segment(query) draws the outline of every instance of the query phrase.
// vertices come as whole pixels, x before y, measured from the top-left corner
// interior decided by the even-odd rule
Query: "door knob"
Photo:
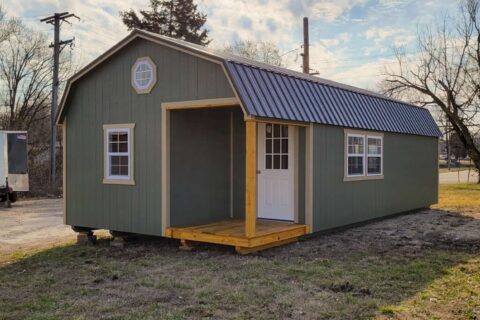
[[[256,174],[261,174],[261,171],[259,170],[255,171],[258,173]]]

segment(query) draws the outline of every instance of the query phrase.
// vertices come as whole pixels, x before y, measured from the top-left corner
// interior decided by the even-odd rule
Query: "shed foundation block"
[[[97,241],[97,237],[92,233],[94,232],[79,232],[77,236],[77,244],[80,245],[95,245]]]
[[[195,249],[191,241],[186,241],[188,240],[181,239],[179,249],[183,251],[193,251]]]

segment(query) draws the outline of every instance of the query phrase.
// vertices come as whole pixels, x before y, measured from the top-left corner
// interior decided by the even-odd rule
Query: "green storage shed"
[[[361,89],[238,57],[212,51],[206,48],[145,31],[135,30],[119,43],[88,65],[68,81],[57,116],[57,123],[62,126],[64,138],[64,182],[65,222],[79,230],[102,229],[175,238],[184,241],[198,241],[235,246],[238,252],[247,253],[294,241],[304,235],[430,206],[438,201],[438,140],[440,132],[428,110]]]

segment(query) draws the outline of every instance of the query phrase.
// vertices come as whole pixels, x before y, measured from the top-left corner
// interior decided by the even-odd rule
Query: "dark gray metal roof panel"
[[[433,118],[428,110],[362,90],[350,90],[348,86],[337,86],[303,77],[298,77],[293,74],[281,72],[281,69],[270,68],[266,69],[258,66],[234,60],[225,60],[225,66],[249,115],[261,117],[334,125],[353,128],[429,136],[440,136],[441,133]]]

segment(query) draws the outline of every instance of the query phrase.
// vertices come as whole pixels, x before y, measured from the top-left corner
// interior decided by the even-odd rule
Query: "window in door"
[[[289,147],[288,126],[279,124],[269,124],[271,123],[265,125],[265,151],[265,169],[273,169],[288,170],[289,163],[288,162]]]

